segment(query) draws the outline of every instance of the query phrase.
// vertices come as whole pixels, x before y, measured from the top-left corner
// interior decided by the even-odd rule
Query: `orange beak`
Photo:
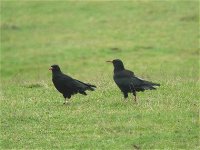
[[[107,61],[105,62],[112,63],[113,63],[113,61]]]

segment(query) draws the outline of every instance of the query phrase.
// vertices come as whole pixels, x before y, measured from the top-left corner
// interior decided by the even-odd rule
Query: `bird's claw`
[[[67,101],[62,104],[64,105],[69,105],[70,104],[69,101]]]

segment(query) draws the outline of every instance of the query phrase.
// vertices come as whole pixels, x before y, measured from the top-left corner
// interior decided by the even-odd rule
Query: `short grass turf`
[[[78,1],[74,2],[22,1],[1,1],[1,131],[1,149],[132,149],[199,149],[199,143],[199,59],[199,1],[171,1],[162,1],[92,2],[84,2]],[[147,91],[143,93],[138,93],[138,105],[133,102],[132,94],[127,101],[123,101],[123,96],[113,81],[113,66],[104,61],[119,58],[124,61],[125,67],[135,72],[138,76],[161,84],[157,91]],[[51,81],[51,73],[47,69],[53,64],[59,64],[63,72],[83,81],[97,85],[96,92],[88,92],[88,96],[76,95],[71,98],[71,104],[67,106],[63,105],[63,97],[55,89]]]

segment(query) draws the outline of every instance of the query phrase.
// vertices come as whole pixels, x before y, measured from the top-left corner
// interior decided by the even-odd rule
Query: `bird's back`
[[[94,89],[91,87],[96,87],[96,86],[84,83],[78,80],[74,79],[69,76],[62,73],[59,74],[52,77],[54,78],[52,80],[55,86],[58,91],[65,95],[71,95],[75,94],[79,92],[80,93],[85,94],[84,92],[85,90],[89,90],[93,91]]]
[[[131,92],[131,88],[137,91],[142,91],[150,89],[150,90],[152,89],[156,89],[152,86],[159,86],[161,85],[152,82],[141,79],[135,76],[134,73],[128,70],[122,70],[124,71],[115,72],[114,75],[114,80],[115,82],[122,91]]]

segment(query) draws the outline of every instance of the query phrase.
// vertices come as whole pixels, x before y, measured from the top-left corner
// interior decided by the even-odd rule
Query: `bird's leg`
[[[124,96],[124,100],[127,102],[128,93],[124,92],[123,91]]]
[[[131,87],[132,92],[134,96],[134,100],[136,104],[137,103],[136,92],[136,91],[133,85]]]
[[[135,96],[134,101],[135,99],[135,103],[137,103],[137,99],[135,94],[134,98]]]
[[[135,103],[137,103],[136,92],[137,91],[133,91],[134,99]]]

